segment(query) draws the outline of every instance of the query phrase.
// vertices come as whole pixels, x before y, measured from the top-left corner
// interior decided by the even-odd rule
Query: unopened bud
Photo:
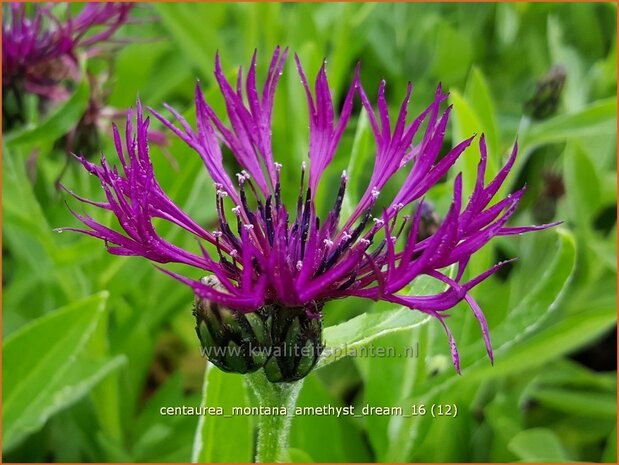
[[[270,333],[270,316],[262,308],[250,313],[246,313],[225,307],[209,300],[196,298],[193,314],[196,318],[196,331],[202,346],[204,355],[215,365],[224,371],[244,374],[253,372],[262,367],[266,361],[271,344]],[[225,289],[215,277],[210,276],[200,280],[205,284],[222,291]]]
[[[268,380],[274,383],[296,381],[303,378],[309,374],[316,364],[324,348],[322,341],[322,323],[320,313],[322,305],[318,305],[311,309],[311,313],[304,307],[291,308],[272,305],[267,307],[272,316],[272,352],[264,367],[265,374]]]
[[[440,216],[436,212],[434,206],[427,200],[420,205],[421,210],[420,215],[418,238],[419,241],[426,239],[435,234],[442,223]]]
[[[279,304],[267,304],[253,312],[247,313],[225,307],[207,299],[196,298],[193,313],[196,318],[196,331],[205,355],[209,361],[224,371],[245,374],[264,368],[267,379],[272,383],[297,381],[308,375],[316,364],[323,350],[321,313],[322,304],[311,304],[311,308],[301,307],[285,307]],[[225,292],[225,288],[216,277],[210,276],[201,279],[201,282],[217,290]]]
[[[535,93],[531,99],[526,102],[524,108],[525,112],[533,118],[538,120],[547,118],[551,116],[556,112],[567,75],[566,70],[562,65],[554,65],[544,77],[537,82]]]

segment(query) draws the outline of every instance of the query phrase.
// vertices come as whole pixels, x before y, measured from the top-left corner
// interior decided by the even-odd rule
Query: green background
[[[191,118],[195,80],[199,77],[208,99],[219,112],[224,108],[212,76],[215,52],[220,51],[224,71],[232,78],[238,65],[247,66],[254,49],[259,50],[259,76],[264,76],[272,50],[278,43],[299,54],[308,74],[314,77],[324,57],[335,99],[344,95],[358,60],[362,63],[361,78],[371,99],[384,77],[391,109],[397,110],[409,80],[414,83],[411,115],[428,105],[438,81],[449,91],[454,110],[446,140],[452,145],[474,133],[487,135],[491,170],[497,171],[518,135],[520,154],[508,184],[511,192],[525,183],[530,187],[512,223],[522,225],[562,219],[560,228],[530,235],[495,239],[471,261],[469,277],[506,257],[520,257],[515,264],[472,291],[487,316],[496,353],[494,368],[486,358],[478,325],[465,304],[452,309],[448,320],[461,350],[463,375],[456,375],[450,362],[448,343],[440,325],[413,312],[351,299],[329,303],[323,311],[326,327],[357,318],[341,327],[324,331],[327,342],[402,348],[419,344],[419,358],[344,357],[313,372],[305,381],[299,406],[402,406],[408,413],[413,405],[457,405],[458,416],[433,419],[430,414],[407,417],[368,416],[356,418],[305,416],[292,420],[290,461],[418,461],[616,461],[616,49],[616,4],[200,4],[137,5],[131,23],[119,34],[130,39],[108,62],[99,58],[86,64],[94,74],[109,66],[109,105],[122,110],[134,104],[138,93],[143,103],[160,110],[166,101]],[[100,241],[52,229],[77,225],[64,202],[111,225],[112,217],[78,204],[53,186],[67,159],[55,141],[76,123],[90,95],[86,80],[77,86],[71,99],[46,115],[32,115],[28,126],[3,135],[3,461],[250,461],[253,457],[255,417],[222,418],[160,415],[161,406],[244,406],[253,402],[240,377],[209,369],[203,397],[204,360],[200,357],[191,309],[192,291],[154,269],[145,259],[109,256]],[[171,136],[169,148],[150,147],[159,181],[173,199],[202,224],[214,222],[213,188],[198,156]],[[307,107],[300,81],[289,57],[279,87],[274,110],[273,139],[275,158],[295,173],[307,151]],[[350,170],[349,205],[355,205],[372,164],[373,144],[366,120],[356,112],[332,166],[327,170],[321,202],[330,203],[342,169]],[[557,112],[542,121],[523,116],[523,104],[534,95],[537,81],[559,63],[568,74]],[[440,214],[446,213],[453,177],[461,170],[470,193],[479,154],[471,147],[430,196]],[[61,181],[87,198],[101,198],[101,188],[73,162]],[[115,160],[107,123],[96,150],[86,154],[96,159],[100,150]],[[160,234],[193,249],[194,240],[165,225]],[[414,283],[410,292],[422,292],[426,283]],[[298,186],[293,181],[285,195],[293,197]]]

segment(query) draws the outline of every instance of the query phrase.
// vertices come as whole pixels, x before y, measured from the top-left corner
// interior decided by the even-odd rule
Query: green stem
[[[287,451],[290,426],[296,403],[300,390],[303,384],[303,379],[292,383],[270,383],[260,369],[259,371],[245,376],[247,384],[252,388],[261,406],[268,407],[286,407],[287,415],[260,415],[258,422],[258,437],[256,459],[256,463],[269,463],[287,461],[285,455]]]

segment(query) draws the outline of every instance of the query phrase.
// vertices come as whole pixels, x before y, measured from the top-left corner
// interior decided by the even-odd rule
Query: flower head
[[[175,110],[167,106],[178,126],[152,109],[152,114],[199,155],[215,185],[215,203],[218,215],[218,229],[209,232],[186,214],[165,193],[157,181],[149,158],[147,135],[149,123],[138,101],[134,128],[132,111],[128,114],[124,144],[118,129],[113,128],[121,170],[111,166],[103,156],[100,166],[80,157],[85,168],[100,179],[107,201],[99,203],[77,198],[115,213],[123,232],[108,228],[88,216],[75,214],[87,228],[76,230],[104,240],[111,254],[141,256],[158,263],[181,263],[197,269],[192,277],[162,270],[192,288],[197,297],[246,314],[270,307],[281,309],[302,309],[310,320],[318,318],[325,302],[351,296],[396,303],[438,318],[448,334],[454,365],[459,372],[459,357],[453,337],[445,323],[446,311],[465,299],[479,321],[490,359],[492,355],[486,320],[469,290],[502,267],[502,262],[468,281],[462,279],[471,256],[494,237],[543,229],[549,226],[507,227],[507,223],[517,207],[524,189],[492,203],[513,165],[517,151],[516,147],[491,183],[485,184],[487,153],[483,135],[479,141],[481,155],[474,190],[467,202],[463,199],[461,174],[455,178],[451,205],[443,220],[422,237],[419,224],[428,213],[423,197],[442,178],[472,142],[473,136],[439,157],[451,108],[440,110],[447,96],[439,86],[429,107],[408,123],[407,109],[412,90],[411,84],[392,124],[385,95],[385,82],[380,83],[375,111],[356,71],[337,118],[324,64],[319,70],[313,91],[297,56],[296,63],[309,107],[310,136],[307,168],[304,162],[300,170],[277,163],[271,141],[271,119],[276,88],[288,51],[276,48],[262,90],[257,87],[255,53],[244,81],[241,70],[235,88],[226,80],[217,57],[214,75],[225,100],[229,124],[224,123],[204,98],[199,84],[196,88],[196,129]],[[325,170],[331,162],[352,114],[354,99],[359,98],[368,118],[376,143],[376,154],[370,182],[352,212],[341,218],[348,179],[345,171],[327,217],[319,218],[315,200]],[[199,253],[181,249],[160,236],[153,225],[154,218],[171,222],[195,237],[200,245]],[[444,283],[446,290],[435,295],[405,295],[404,289],[423,274]],[[282,191],[291,187],[282,181],[297,173],[300,177],[297,203],[287,206],[282,199]],[[394,198],[383,199],[382,189],[397,172],[405,172],[404,181]],[[229,148],[242,170],[234,176],[225,169],[221,144]],[[458,268],[453,278],[441,270],[452,265]],[[216,281],[198,279],[205,274],[212,274]]]
[[[99,44],[109,40],[119,27],[127,21],[132,5],[123,3],[87,3],[76,16],[71,14],[70,5],[66,5],[66,13],[61,16],[57,15],[54,6],[50,4],[9,3],[2,24],[2,78],[4,102],[9,92],[15,93],[15,100],[21,99],[23,92],[34,94],[48,100],[57,100],[66,98],[68,92],[61,84],[64,79],[75,79],[78,74],[78,49],[89,55],[97,54]]]

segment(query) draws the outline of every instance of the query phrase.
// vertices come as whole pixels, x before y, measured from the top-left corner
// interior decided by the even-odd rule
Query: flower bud
[[[566,70],[562,65],[554,65],[544,77],[537,82],[535,93],[531,99],[526,102],[524,108],[525,112],[533,118],[537,120],[545,119],[553,115],[557,110],[567,75]]]
[[[437,232],[443,221],[437,213],[433,204],[426,200],[417,208],[421,208],[420,217],[419,230],[417,239],[420,241],[430,237]]]
[[[18,126],[25,124],[27,120],[25,96],[19,86],[15,84],[8,86],[3,86],[2,91],[2,109],[3,113],[2,124],[2,128],[3,132],[7,132]]]
[[[263,308],[251,313],[244,313],[240,311],[224,307],[207,299],[196,298],[193,314],[196,318],[196,332],[203,348],[203,354],[215,365],[224,371],[244,374],[254,372],[263,366],[267,359],[271,345],[270,329],[271,325],[271,316]],[[214,276],[209,276],[201,279],[203,283],[218,289],[224,288]]]
[[[291,382],[299,380],[308,375],[316,364],[324,348],[322,341],[322,323],[320,313],[323,304],[312,305],[311,313],[304,307],[289,308],[276,305],[267,306],[269,312],[272,316],[272,348],[270,356],[266,362],[264,369],[267,379],[273,383],[282,382]]]
[[[196,318],[196,332],[203,348],[203,354],[215,365],[224,371],[244,374],[253,372],[263,367],[268,380],[273,383],[298,381],[308,375],[316,364],[323,350],[322,337],[321,304],[313,304],[311,309],[304,307],[285,307],[278,304],[268,304],[251,313],[247,313],[224,307],[207,299],[196,298],[193,313]],[[225,290],[218,279],[212,276],[201,278],[201,282],[218,290]]]

